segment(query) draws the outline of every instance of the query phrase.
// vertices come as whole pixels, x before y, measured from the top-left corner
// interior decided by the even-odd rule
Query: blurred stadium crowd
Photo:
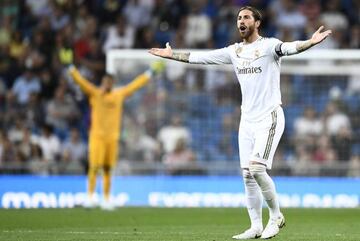
[[[0,173],[68,174],[85,172],[87,151],[86,134],[89,123],[89,108],[85,98],[67,77],[65,70],[69,64],[75,63],[89,80],[97,84],[105,70],[105,52],[111,49],[118,48],[146,49],[163,45],[169,40],[173,48],[220,48],[239,40],[235,22],[239,6],[250,4],[262,10],[264,19],[261,27],[263,36],[273,36],[285,41],[307,39],[322,23],[334,32],[319,48],[345,48],[360,49],[360,1],[352,0],[198,0],[194,1],[168,0],[1,0],[0,8]],[[241,92],[234,76],[209,70],[193,70],[175,81],[163,81],[160,88],[158,82],[153,82],[144,90],[127,103],[121,145],[121,168],[134,172],[128,165],[138,164],[161,165],[165,171],[173,174],[194,173],[206,173],[203,163],[223,162],[238,165],[237,133],[240,116]],[[326,175],[335,173],[318,173],[315,165],[344,167],[339,175],[359,176],[360,166],[360,76],[330,77],[311,77],[283,75],[282,81],[284,109],[287,119],[287,127],[276,157],[275,168],[285,175]]]

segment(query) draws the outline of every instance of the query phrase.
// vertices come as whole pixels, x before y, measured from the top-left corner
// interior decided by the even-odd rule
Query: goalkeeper
[[[85,203],[85,207],[95,207],[96,203],[94,199],[94,194],[96,186],[96,179],[100,170],[103,174],[103,202],[101,202],[102,209],[110,210],[114,208],[110,200],[111,178],[111,170],[115,167],[118,154],[118,141],[121,135],[121,123],[123,108],[123,104],[126,99],[139,89],[146,85],[152,76],[161,72],[165,69],[163,62],[154,62],[149,70],[138,76],[130,83],[122,87],[113,89],[114,79],[112,75],[106,74],[102,77],[101,85],[98,87],[86,80],[74,66],[70,66],[68,71],[72,78],[80,87],[83,92],[87,95],[91,109],[91,126],[89,132],[89,140],[88,149],[89,159],[88,182],[88,199]]]

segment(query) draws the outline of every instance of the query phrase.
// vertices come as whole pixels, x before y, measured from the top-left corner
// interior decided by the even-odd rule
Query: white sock
[[[262,194],[268,206],[269,210],[270,218],[272,219],[276,218],[280,215],[280,211],[279,204],[276,192],[275,185],[273,181],[266,171],[266,167],[260,164],[253,164],[252,166],[251,164],[249,169],[252,176],[254,177],[262,192]]]
[[[243,170],[243,176],[245,188],[247,207],[248,212],[251,222],[251,226],[252,228],[256,228],[260,227],[262,229],[263,225],[262,224],[262,196],[260,188],[257,183],[256,181],[250,173],[249,170]]]

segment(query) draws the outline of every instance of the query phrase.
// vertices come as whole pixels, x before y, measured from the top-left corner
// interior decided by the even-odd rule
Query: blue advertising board
[[[112,190],[112,200],[116,206],[142,206],[165,207],[240,207],[245,206],[245,197],[242,176],[180,176],[176,177],[170,176],[120,176],[114,178]],[[0,208],[69,208],[83,205],[86,199],[86,176],[11,176],[5,175],[0,177]],[[360,207],[360,178],[317,178],[295,177],[275,177],[281,207]],[[95,197],[100,203],[101,200],[101,183],[98,183],[97,193]]]

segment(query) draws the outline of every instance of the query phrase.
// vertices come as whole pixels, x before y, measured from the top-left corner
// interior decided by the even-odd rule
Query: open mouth
[[[246,30],[246,26],[242,25],[241,27],[240,25],[240,31],[242,31],[242,32]]]

